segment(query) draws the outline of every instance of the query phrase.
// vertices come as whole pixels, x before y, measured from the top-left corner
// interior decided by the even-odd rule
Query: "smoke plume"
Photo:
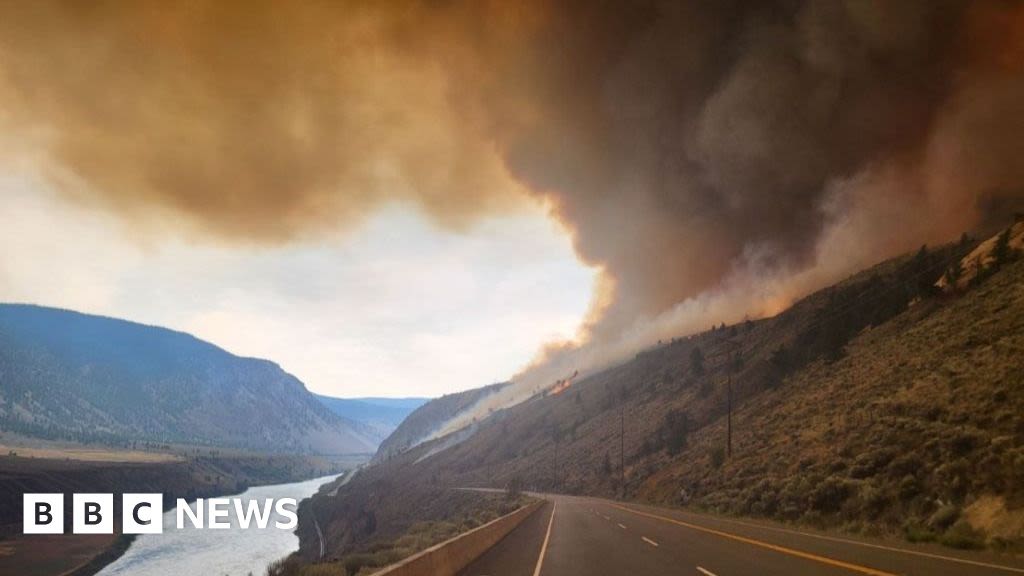
[[[989,218],[987,207],[1012,205],[1024,196],[1024,4],[1007,0],[624,2],[465,2],[455,0],[280,4],[268,2],[106,3],[8,2],[0,11],[0,123],[28,149],[38,149],[41,165],[72,197],[148,221],[168,217],[213,239],[270,243],[352,226],[385,202],[412,202],[445,226],[463,226],[481,214],[513,210],[524,197],[542,200],[569,231],[579,257],[604,273],[579,344],[552,346],[520,375],[505,402],[540,384],[614,360],[658,339],[777,310],[805,292],[893,253],[953,237]]]

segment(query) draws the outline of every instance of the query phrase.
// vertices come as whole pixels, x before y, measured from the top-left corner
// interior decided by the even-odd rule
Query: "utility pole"
[[[742,345],[735,340],[728,338],[721,341],[727,349],[715,356],[725,355],[726,361],[727,387],[727,427],[726,450],[727,456],[731,458],[732,454],[732,417],[733,405],[732,384],[731,379],[735,363]]]
[[[727,457],[731,458],[732,454],[732,392],[731,387],[732,365],[732,356],[730,353],[729,360],[729,365],[727,369]]]
[[[620,483],[621,496],[624,501],[625,495],[624,470],[624,399],[620,397]]]
[[[558,443],[557,438],[554,443],[554,451],[553,474],[553,486],[556,493],[558,489]]]

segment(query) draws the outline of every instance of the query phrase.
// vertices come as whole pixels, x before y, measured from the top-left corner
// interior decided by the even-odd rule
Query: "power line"
[[[905,288],[907,281],[919,279],[941,267],[946,268],[956,260],[962,260],[964,256],[959,256],[954,247],[954,254],[902,279],[902,282],[896,282],[877,293],[875,300],[881,300],[880,296],[889,294],[899,288]],[[859,300],[873,291],[872,287],[868,287],[848,300],[842,305],[826,315],[815,318],[801,328],[803,329],[817,327],[850,311],[860,304]],[[873,300],[870,298],[862,301],[865,302]]]
[[[804,332],[821,326],[853,310],[858,306],[874,301],[881,301],[883,297],[901,288],[906,288],[908,282],[920,279],[926,275],[934,273],[939,267],[948,267],[952,262],[963,258],[956,246],[952,248],[952,254],[912,274],[901,276],[894,274],[896,282],[877,290],[872,285],[865,288],[825,315],[814,318],[802,326],[798,327],[798,331]],[[725,345],[726,349],[708,355],[712,359],[725,358],[727,394],[726,403],[727,418],[726,427],[726,448],[728,457],[732,456],[732,418],[733,404],[731,380],[737,351],[742,355],[743,344],[734,338],[727,337],[711,343],[717,347]],[[719,368],[724,366],[719,363]]]

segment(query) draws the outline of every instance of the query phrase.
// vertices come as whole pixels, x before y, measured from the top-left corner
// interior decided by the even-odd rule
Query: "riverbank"
[[[274,528],[274,523],[288,521],[286,517],[271,511],[267,528],[261,529],[251,525],[247,528],[242,528],[237,518],[230,513],[226,519],[230,527],[219,530],[199,529],[187,523],[183,529],[167,530],[161,535],[140,535],[124,555],[99,572],[99,576],[165,576],[169,574],[209,574],[239,576],[252,575],[263,576],[270,565],[294,552],[299,547],[299,538],[292,529],[282,530]],[[278,501],[283,498],[290,498],[301,502],[338,477],[330,475],[300,482],[252,487],[243,493],[230,495],[231,500],[237,499],[243,509],[269,501]],[[176,523],[176,510],[169,510],[164,515],[163,520],[165,527]]]
[[[11,456],[0,457],[0,573],[30,576],[91,576],[119,558],[128,548],[131,540],[120,535],[120,494],[127,492],[164,493],[166,508],[172,507],[177,498],[193,499],[238,494],[253,486],[295,482],[343,472],[356,466],[364,458],[352,457],[329,458],[297,455],[263,454],[196,450],[190,455],[179,454],[175,459],[148,461],[117,461],[109,458],[99,461]],[[23,493],[65,493],[65,509],[70,509],[72,492],[115,493],[115,535],[76,535],[70,533],[70,515],[65,514],[66,534],[49,536],[26,536],[21,534],[21,510]]]

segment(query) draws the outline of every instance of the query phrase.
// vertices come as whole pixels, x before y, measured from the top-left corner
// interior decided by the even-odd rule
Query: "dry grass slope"
[[[911,539],[937,539],[954,546],[1004,545],[1020,540],[1024,501],[1024,314],[1024,262],[1017,262],[968,294],[948,300],[921,302],[886,324],[858,335],[849,345],[843,358],[831,363],[818,361],[791,377],[785,385],[756,397],[735,414],[735,457],[716,468],[710,457],[724,435],[720,422],[694,433],[689,449],[643,482],[637,496],[658,502],[689,503],[720,512],[771,517],[866,532],[900,529]]]

